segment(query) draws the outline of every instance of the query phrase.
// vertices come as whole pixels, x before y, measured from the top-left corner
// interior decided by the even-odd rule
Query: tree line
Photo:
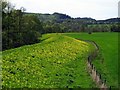
[[[96,32],[120,32],[120,23],[108,24],[89,24],[82,22],[77,21],[75,20],[76,21],[72,20],[64,20],[64,21],[60,23],[47,21],[48,22],[43,23],[43,27],[44,29],[43,33],[54,33],[58,32],[58,33],[73,32],[84,32],[88,33],[91,32],[89,33]]]

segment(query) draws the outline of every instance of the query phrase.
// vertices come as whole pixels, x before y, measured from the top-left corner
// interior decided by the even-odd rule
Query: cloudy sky
[[[26,8],[26,12],[43,13],[48,13],[53,14],[51,13],[57,12],[69,15],[72,17],[89,17],[94,18],[98,20],[100,19],[104,19],[118,17],[118,4],[119,0],[9,0],[10,2],[16,6],[16,8],[18,8],[22,7]]]

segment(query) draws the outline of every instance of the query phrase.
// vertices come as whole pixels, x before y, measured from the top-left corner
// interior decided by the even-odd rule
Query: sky
[[[66,14],[74,18],[79,17],[89,17],[93,18],[97,20],[102,20],[110,18],[114,18],[118,17],[118,3],[120,0],[9,0],[12,4],[16,6],[17,9],[21,8],[19,7],[24,7],[26,10],[26,12],[41,13],[47,13],[51,14],[55,12]]]

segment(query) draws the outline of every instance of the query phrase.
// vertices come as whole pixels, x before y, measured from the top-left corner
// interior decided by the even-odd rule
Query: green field
[[[59,34],[44,34],[42,38],[42,42],[36,44],[23,46],[15,49],[11,49],[9,50],[3,51],[2,56],[3,57],[2,62],[2,78],[3,82],[2,83],[3,87],[14,88],[28,87],[29,88],[66,88],[64,87],[73,88],[81,87],[84,88],[88,88],[95,87],[95,85],[91,78],[91,77],[87,71],[87,68],[86,61],[89,53],[95,49],[94,46],[88,43],[66,36]],[[106,57],[105,60],[107,60]]]
[[[102,33],[94,33],[90,34],[86,33],[69,33],[63,34],[74,38],[77,38],[85,40],[91,40],[96,42],[100,49],[99,55],[93,63],[97,69],[101,74],[103,79],[106,79],[107,82],[106,82],[108,86],[117,87],[118,87],[118,33],[113,33],[109,32],[105,33],[106,32]]]

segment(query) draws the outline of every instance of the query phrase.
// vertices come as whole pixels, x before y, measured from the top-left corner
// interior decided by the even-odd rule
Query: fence
[[[87,41],[85,42],[90,42],[91,43],[95,46],[96,50],[88,56],[87,64],[88,70],[92,78],[96,83],[99,88],[103,89],[107,89],[108,88],[106,84],[106,80],[103,81],[101,77],[101,76],[100,72],[99,74],[95,67],[92,63],[92,59],[93,61],[98,54],[99,50],[99,49],[98,45],[93,41]]]
[[[96,70],[95,66],[92,64],[92,62],[95,59],[95,57],[97,57],[98,54],[99,53],[99,46],[94,41],[90,41],[90,40],[82,40],[82,41],[88,42],[94,45],[96,49],[95,49],[95,51],[91,53],[90,55],[88,56],[88,58],[87,58],[87,67],[88,67],[88,71],[91,76],[93,80],[100,89],[105,90],[108,88],[106,84],[106,80],[102,80],[101,75],[100,73],[98,73],[98,71]],[[80,39],[81,40],[81,39]]]

